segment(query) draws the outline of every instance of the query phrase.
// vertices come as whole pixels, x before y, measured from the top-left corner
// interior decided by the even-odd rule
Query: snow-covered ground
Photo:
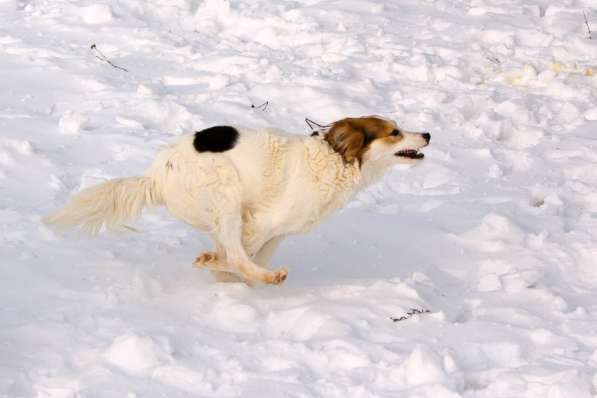
[[[597,33],[597,4],[592,0],[306,0],[302,1],[152,0],[0,0],[0,397],[276,397],[589,398],[597,396],[597,39],[590,39],[585,21]],[[289,279],[281,286],[252,289],[243,285],[215,283],[206,272],[190,266],[194,256],[209,247],[207,238],[161,211],[148,213],[135,225],[142,231],[98,236],[58,235],[44,227],[39,220],[81,188],[109,178],[143,174],[158,147],[182,134],[215,124],[271,125],[306,135],[305,116],[326,124],[341,117],[380,114],[396,119],[404,128],[430,130],[432,138],[425,163],[413,169],[396,169],[312,233],[287,240],[273,262],[290,267]],[[431,311],[393,322],[413,309]],[[269,100],[267,110],[250,108]],[[104,56],[127,72],[98,59]]]

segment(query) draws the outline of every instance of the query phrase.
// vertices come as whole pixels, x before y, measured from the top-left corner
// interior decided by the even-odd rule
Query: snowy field
[[[597,398],[597,34],[590,40],[587,25],[597,32],[596,0],[303,0],[204,0],[0,0],[0,398],[180,397],[268,397]],[[210,248],[207,238],[161,211],[148,212],[135,225],[140,231],[94,237],[50,232],[39,220],[82,188],[111,178],[144,174],[158,148],[179,135],[216,124],[280,127],[298,134],[308,134],[305,116],[325,124],[343,117],[380,114],[397,120],[403,128],[431,131],[432,138],[425,162],[416,168],[394,170],[311,233],[288,239],[275,256],[274,266],[289,266],[289,278],[282,286],[253,289],[240,284],[216,284],[206,272],[190,266],[196,254]],[[398,321],[412,309],[430,311]],[[250,108],[269,101],[267,109]]]

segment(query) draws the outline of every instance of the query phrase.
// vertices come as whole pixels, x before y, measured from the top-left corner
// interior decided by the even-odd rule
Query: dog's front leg
[[[259,266],[248,254],[243,245],[242,232],[242,220],[239,213],[237,217],[228,217],[221,220],[217,233],[217,239],[225,250],[226,259],[226,263],[239,273],[249,281],[272,284],[281,284],[286,278],[288,273],[287,269],[283,267],[275,271],[269,271]]]
[[[254,286],[250,281],[244,280],[237,275],[231,272],[231,268],[225,264],[218,263],[224,258],[225,254],[218,250],[215,252],[204,252],[196,259],[196,266],[208,267],[213,276],[220,282],[229,283],[234,283],[245,282],[250,286]],[[252,257],[252,261],[261,267],[265,268],[269,268],[271,259],[275,251],[284,238],[284,236],[280,236],[269,239]],[[218,248],[220,245],[216,245]]]
[[[218,279],[223,279],[227,282],[236,279],[231,275],[225,275],[232,273],[239,273],[246,279],[248,284],[255,282],[274,284],[278,284],[282,282],[286,279],[288,273],[286,268],[281,268],[276,271],[269,271],[263,268],[257,263],[256,258],[264,263],[268,263],[280,239],[274,238],[258,249],[256,254],[250,257],[241,242],[241,223],[240,218],[232,217],[221,221],[217,231],[214,235],[214,241],[218,242],[216,245],[216,252],[206,252],[201,254],[195,261],[194,265],[198,267],[205,267],[210,269]]]

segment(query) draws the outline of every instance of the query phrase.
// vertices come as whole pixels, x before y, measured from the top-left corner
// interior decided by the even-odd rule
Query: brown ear
[[[340,121],[333,124],[333,125],[325,136],[325,139],[332,148],[341,155],[346,163],[351,163],[356,159],[360,160],[360,156],[365,144],[365,133],[360,129],[349,122],[345,121]]]

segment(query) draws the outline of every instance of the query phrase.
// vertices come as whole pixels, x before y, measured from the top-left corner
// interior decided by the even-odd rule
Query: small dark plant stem
[[[588,31],[588,37],[591,41],[592,37],[592,32],[589,25],[587,17],[585,12],[583,11],[584,20]]]
[[[91,44],[90,48],[94,56],[98,59],[107,63],[111,66],[117,69],[121,70],[125,72],[129,72],[128,70],[115,64],[108,59],[97,47],[96,44]]]
[[[409,311],[403,316],[396,318],[390,317],[390,319],[394,322],[398,322],[403,321],[410,318],[414,315],[428,313],[430,313],[430,311],[425,309],[412,309]]]
[[[257,106],[253,104],[252,103],[251,108],[255,109],[259,109],[263,111],[266,111],[269,104],[269,101],[266,101],[260,105],[257,105]]]
[[[305,118],[305,121],[308,126],[312,131],[312,132],[311,136],[317,136],[321,133],[322,133],[332,125],[330,124],[326,125],[322,125],[308,118]],[[314,128],[313,126],[318,126],[319,130]]]

